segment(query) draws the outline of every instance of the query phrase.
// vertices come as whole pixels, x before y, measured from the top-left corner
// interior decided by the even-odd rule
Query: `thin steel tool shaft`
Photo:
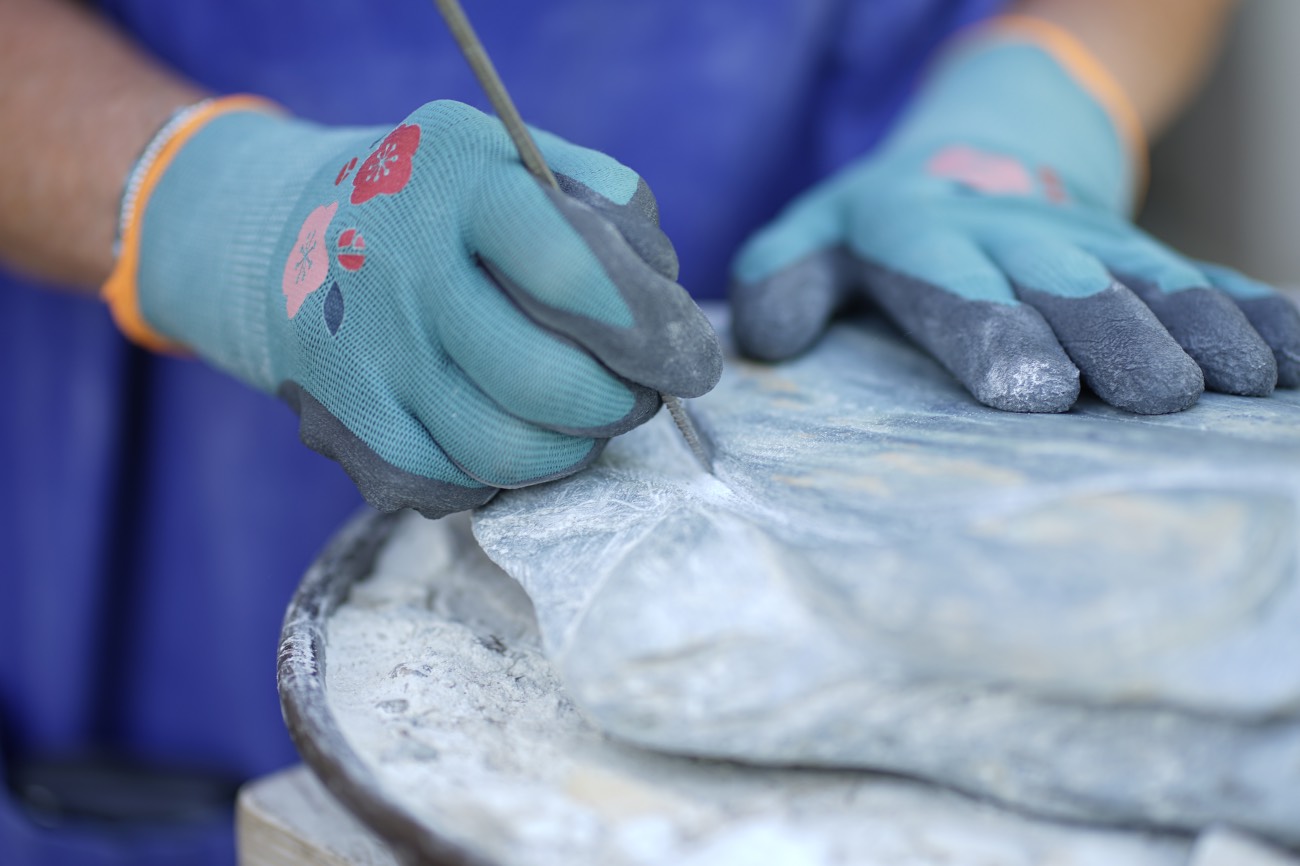
[[[558,183],[529,132],[490,59],[467,18],[458,0],[433,0],[499,118],[506,128],[524,165],[535,177],[558,190]],[[712,463],[693,424],[676,396],[661,393],[660,397],[693,454],[707,472],[713,473]]]

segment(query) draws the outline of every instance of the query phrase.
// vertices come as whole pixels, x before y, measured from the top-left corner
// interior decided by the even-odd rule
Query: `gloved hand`
[[[137,237],[127,236],[127,266],[134,260],[141,324],[259,389],[280,394],[299,414],[303,442],[340,462],[372,505],[385,511],[409,505],[432,517],[482,504],[498,489],[532,484],[574,473],[595,458],[606,440],[648,420],[660,406],[658,392],[697,397],[719,379],[722,355],[711,325],[675,280],[677,257],[658,224],[655,200],[638,175],[608,157],[539,132],[535,137],[564,190],[556,193],[526,172],[500,122],[464,104],[436,101],[417,110],[395,129],[331,129],[261,111],[230,111],[208,119],[184,142],[142,195]],[[108,289],[120,318],[131,292]]]
[[[908,334],[941,361],[979,401],[996,408],[1032,412],[1065,412],[1079,394],[1079,373],[1096,394],[1114,406],[1140,413],[1168,413],[1192,406],[1204,387],[1231,394],[1268,395],[1275,385],[1300,386],[1300,312],[1270,289],[1224,269],[1194,265],[1134,228],[1124,215],[1135,191],[1142,132],[1121,93],[1070,37],[1041,21],[1009,18],[1003,26],[966,39],[950,50],[882,150],[806,194],[744,247],[734,264],[733,331],[743,353],[777,361],[809,347],[843,303],[864,292]]]

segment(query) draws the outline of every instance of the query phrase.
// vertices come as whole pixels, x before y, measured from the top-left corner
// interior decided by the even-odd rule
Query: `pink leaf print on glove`
[[[282,280],[282,290],[286,300],[286,313],[291,319],[296,315],[306,298],[323,284],[327,275],[329,260],[325,242],[325,233],[338,208],[338,202],[315,208],[306,218],[285,264]]]
[[[420,127],[413,124],[409,125],[403,124],[393,130],[363,162],[353,180],[353,189],[350,200],[352,204],[359,205],[379,195],[393,194],[401,190],[410,179],[412,168],[411,159],[418,146],[420,137]]]
[[[951,179],[980,192],[993,195],[1031,195],[1034,190],[1034,183],[1029,173],[1019,161],[1010,157],[980,151],[970,147],[957,145],[945,148],[934,156],[927,165],[927,170],[931,175]]]

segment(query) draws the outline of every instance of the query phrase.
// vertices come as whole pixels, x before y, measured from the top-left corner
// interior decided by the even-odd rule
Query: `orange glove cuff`
[[[242,111],[280,111],[274,103],[256,96],[239,95],[203,101],[181,111],[153,137],[131,173],[124,194],[119,228],[120,244],[116,264],[100,292],[119,329],[131,341],[149,350],[185,355],[185,348],[157,333],[146,321],[140,309],[137,284],[142,216],[154,189],[176,155],[192,136],[213,119],[223,114]]]
[[[1133,160],[1139,191],[1143,188],[1149,171],[1148,162],[1149,144],[1138,113],[1130,97],[1112,74],[1076,36],[1063,27],[1042,19],[1026,15],[1005,15],[994,19],[979,29],[975,33],[1008,37],[1036,44],[1054,58],[1069,75],[1107,112]]]

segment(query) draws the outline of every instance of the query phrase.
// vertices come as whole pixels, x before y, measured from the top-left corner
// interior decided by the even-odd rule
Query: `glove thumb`
[[[827,196],[816,196],[795,204],[773,223],[751,238],[735,259],[732,270],[733,277],[729,295],[732,333],[741,354],[761,360],[776,361],[787,359],[809,348],[825,330],[829,321],[847,299],[856,269],[843,244],[843,223],[834,201]]]

